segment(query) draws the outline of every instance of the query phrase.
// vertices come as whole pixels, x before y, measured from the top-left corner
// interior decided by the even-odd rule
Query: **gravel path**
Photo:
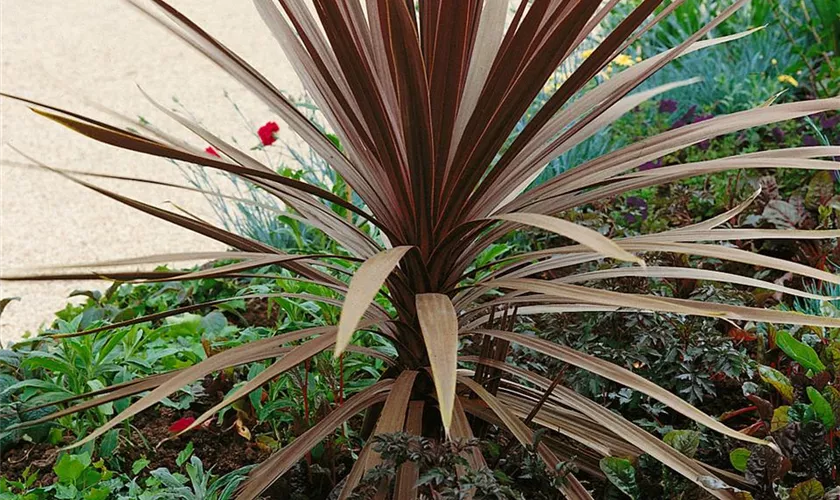
[[[143,116],[162,128],[200,145],[200,141],[172,124],[149,104],[137,89],[138,85],[160,102],[171,104],[174,95],[209,128],[223,137],[247,138],[248,130],[224,96],[224,91],[258,124],[277,117],[224,72],[125,3],[108,0],[3,0],[0,8],[0,87],[5,92],[25,96],[75,110],[102,115],[85,104],[85,97],[130,116]],[[2,99],[0,109],[0,223],[0,267],[4,275],[21,268],[174,252],[223,249],[222,245],[126,207],[53,174],[7,165],[23,160],[11,146],[55,167],[138,176],[184,183],[179,170],[164,160],[122,151],[86,139],[31,113],[20,103]],[[280,49],[248,0],[172,0],[173,4],[244,57],[282,89],[295,93],[301,88]],[[20,296],[22,300],[11,303],[0,320],[0,342],[18,339],[27,331],[34,331],[64,305],[71,290],[103,287],[102,282],[54,282],[32,283],[0,282],[0,297]],[[201,216],[212,218],[212,213],[200,194],[128,183],[96,181],[102,185],[161,207],[170,201]]]

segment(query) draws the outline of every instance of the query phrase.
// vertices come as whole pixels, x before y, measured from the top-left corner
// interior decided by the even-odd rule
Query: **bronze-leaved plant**
[[[747,1],[739,0],[678,46],[633,65],[595,86],[591,82],[605,67],[682,1],[643,0],[610,31],[601,27],[619,0],[473,0],[266,0],[253,2],[342,147],[301,114],[272,83],[219,41],[163,0],[153,0],[157,10],[140,9],[248,87],[343,178],[362,202],[355,204],[320,187],[281,175],[188,118],[157,106],[220,153],[219,158],[150,128],[135,132],[20,97],[40,114],[102,143],[234,174],[280,199],[300,220],[326,233],[351,257],[293,254],[183,215],[138,202],[96,186],[71,173],[39,164],[116,200],[229,245],[236,251],[188,255],[192,258],[233,258],[239,262],[194,272],[106,273],[110,279],[182,280],[235,277],[255,268],[276,264],[343,297],[340,324],[282,334],[215,354],[195,366],[109,387],[48,417],[53,418],[138,393],[146,394],[78,444],[89,442],[184,386],[227,367],[273,358],[276,362],[195,420],[194,428],[222,408],[323,350],[353,350],[352,333],[371,328],[392,341],[397,354],[381,381],[355,395],[252,471],[239,493],[243,499],[255,498],[346,419],[365,411],[374,419],[373,435],[404,431],[433,437],[472,438],[469,414],[504,428],[525,445],[533,444],[533,426],[546,427],[566,439],[541,440],[536,450],[552,471],[575,452],[574,441],[596,456],[652,456],[718,498],[736,498],[734,487],[745,487],[744,481],[687,457],[625,419],[556,382],[504,361],[509,343],[516,343],[636,390],[707,427],[735,439],[761,445],[770,443],[731,429],[667,391],[621,367],[544,340],[513,332],[515,315],[596,311],[638,311],[707,316],[727,320],[840,327],[840,320],[780,311],[610,291],[595,286],[603,279],[624,277],[679,278],[719,281],[795,294],[804,293],[773,283],[711,270],[646,266],[641,256],[649,252],[668,252],[740,262],[837,284],[838,275],[715,243],[729,240],[835,238],[838,232],[723,228],[748,202],[711,220],[654,234],[614,240],[555,215],[624,192],[704,174],[750,168],[836,169],[837,163],[822,158],[840,155],[840,147],[805,147],[761,152],[641,171],[637,167],[662,156],[722,134],[840,108],[840,98],[768,106],[714,118],[650,137],[572,168],[528,190],[545,165],[651,97],[692,80],[631,93],[652,74],[679,56],[750,34],[707,39],[705,35]],[[567,237],[566,246],[508,256],[476,269],[473,263],[493,242],[525,225]],[[595,38],[601,39],[517,133],[514,129],[557,68]],[[604,259],[617,263],[612,269],[547,280],[544,272]],[[380,457],[367,445],[343,486],[345,497]],[[392,485],[394,498],[414,498],[416,474],[408,463]],[[562,489],[569,498],[591,498],[579,481],[569,473]],[[88,334],[185,312],[183,308],[78,333]],[[459,357],[460,337],[475,337],[482,355]],[[6,279],[89,278],[90,272],[44,276],[18,275]],[[166,262],[174,255],[102,263],[109,265]],[[475,450],[466,457],[476,469],[486,464]],[[374,300],[379,294],[391,304],[387,309]]]

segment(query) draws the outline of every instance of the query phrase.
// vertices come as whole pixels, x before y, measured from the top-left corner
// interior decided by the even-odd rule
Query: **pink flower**
[[[174,433],[178,433],[188,428],[191,424],[195,422],[196,419],[193,417],[185,417],[176,421],[168,427],[169,432]]]
[[[208,146],[205,150],[205,152],[211,155],[216,157],[220,157],[219,153],[211,146]]]
[[[267,122],[266,124],[259,128],[258,133],[262,143],[264,146],[268,146],[272,144],[276,141],[275,133],[279,131],[279,125],[275,122]]]

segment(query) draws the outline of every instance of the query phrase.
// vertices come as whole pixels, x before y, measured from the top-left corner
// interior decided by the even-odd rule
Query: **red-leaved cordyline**
[[[690,459],[623,417],[565,387],[556,373],[541,373],[506,361],[512,343],[638,391],[697,423],[733,439],[767,447],[767,441],[735,431],[658,386],[621,367],[535,336],[517,333],[517,318],[543,313],[648,313],[705,316],[739,325],[752,321],[840,328],[840,319],[660,296],[614,292],[603,288],[603,280],[638,278],[718,281],[819,300],[827,298],[769,281],[704,269],[646,265],[641,256],[670,253],[733,261],[837,284],[840,277],[820,270],[719,244],[728,240],[836,238],[838,231],[785,231],[728,227],[755,197],[707,221],[652,234],[613,240],[561,217],[570,210],[636,190],[694,176],[741,169],[796,168],[833,171],[840,147],[820,146],[775,150],[643,170],[637,168],[678,150],[724,134],[839,108],[840,98],[772,105],[682,125],[576,166],[529,189],[546,165],[646,101],[665,91],[695,83],[693,78],[633,93],[640,84],[670,61],[694,51],[749,36],[750,32],[706,39],[712,29],[747,2],[739,0],[673,48],[634,64],[599,83],[593,79],[682,1],[642,0],[626,14],[616,12],[618,1],[542,0],[509,2],[500,0],[311,0],[261,0],[253,2],[327,123],[326,131],[312,123],[266,77],[164,0],[152,0],[158,10],[137,7],[248,87],[352,189],[351,201],[319,185],[284,176],[184,116],[159,105],[159,109],[224,155],[219,159],[148,129],[139,134],[20,97],[40,114],[96,140],[122,148],[235,174],[282,201],[300,222],[319,230],[339,245],[339,255],[310,254],[266,244],[186,216],[126,198],[56,168],[44,166],[120,202],[226,244],[235,251],[192,253],[183,257],[237,262],[192,272],[96,272],[5,276],[9,279],[77,279],[86,277],[162,281],[241,277],[253,269],[278,266],[284,276],[321,286],[324,301],[341,304],[340,322],[281,334],[220,352],[191,367],[109,388],[25,426],[142,393],[129,407],[76,444],[87,443],[183,387],[225,368],[270,359],[273,363],[196,419],[192,428],[269,381],[324,351],[385,359],[388,367],[378,382],[358,392],[254,469],[240,488],[239,498],[254,499],[352,415],[366,412],[363,437],[403,431],[435,438],[468,439],[482,420],[524,445],[533,445],[535,427],[550,430],[535,449],[551,472],[573,457],[581,473],[565,475],[561,490],[569,499],[591,498],[575,474],[600,475],[599,460],[606,455],[634,458],[646,453],[716,498],[732,499],[749,484],[741,477]],[[501,256],[479,266],[479,257],[500,238],[525,225],[564,236],[564,246]],[[383,495],[417,499],[417,468],[405,463]],[[341,487],[345,498],[381,457],[367,444]],[[517,126],[547,82],[565,62],[576,65],[522,127]],[[393,356],[352,344],[357,330],[375,331],[393,345]],[[70,335],[94,335],[150,320],[142,316]],[[480,451],[464,456],[473,469],[487,466]],[[259,136],[265,146],[275,140],[276,124]],[[144,263],[170,262],[172,254],[145,258]],[[581,264],[602,261],[599,271],[581,271]],[[184,307],[154,315],[153,320],[186,312]],[[623,16],[608,29],[601,22],[608,16]],[[199,306],[209,309],[230,299],[218,299]],[[136,265],[137,259],[106,263]]]

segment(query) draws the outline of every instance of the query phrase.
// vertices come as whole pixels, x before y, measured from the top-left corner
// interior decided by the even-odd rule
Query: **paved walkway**
[[[97,101],[130,116],[141,115],[165,129],[201,144],[153,109],[136,88],[137,83],[159,101],[171,104],[174,95],[208,127],[223,137],[245,138],[249,132],[223,94],[225,90],[253,121],[260,124],[276,116],[218,68],[126,4],[109,0],[3,0],[0,6],[0,87],[4,91],[95,114],[80,96]],[[49,173],[1,165],[0,170],[0,267],[5,275],[24,267],[138,256],[156,253],[222,249],[220,244],[133,210]],[[86,139],[33,114],[20,104],[3,99],[0,103],[0,159],[5,162],[21,160],[9,144],[53,166],[146,177],[175,182],[184,182],[179,170],[164,160],[125,152]],[[298,92],[299,84],[273,37],[258,16],[250,0],[172,0],[174,5],[189,15],[269,77],[281,89]],[[23,299],[10,304],[0,320],[0,341],[6,343],[36,329],[67,302],[67,295],[74,289],[102,286],[101,282],[61,282],[29,283],[1,282],[0,297],[19,296]],[[204,216],[213,217],[201,195],[122,182],[101,183],[105,186],[160,206],[169,200]]]

